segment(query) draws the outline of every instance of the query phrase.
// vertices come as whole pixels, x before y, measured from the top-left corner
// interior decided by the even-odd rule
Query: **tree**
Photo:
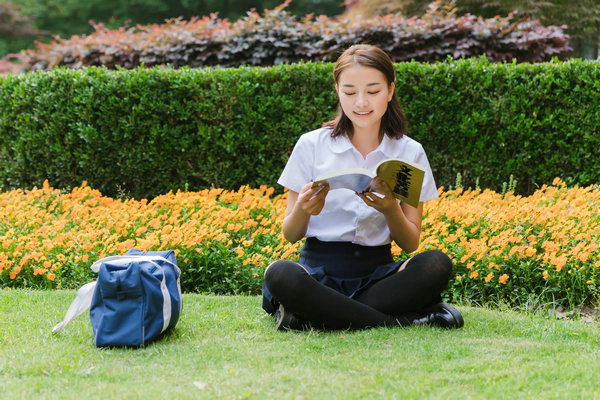
[[[22,6],[9,3],[0,3],[0,37],[8,38],[12,39],[38,35],[47,33],[48,32],[37,29],[33,26],[34,19],[28,16],[21,15],[19,12]]]

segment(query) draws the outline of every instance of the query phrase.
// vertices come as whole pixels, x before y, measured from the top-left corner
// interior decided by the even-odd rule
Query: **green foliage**
[[[149,197],[186,187],[190,190],[210,187],[237,188],[243,184],[272,186],[296,139],[305,130],[315,128],[330,115],[335,104],[334,90],[322,90],[329,86],[331,65],[307,64],[273,68],[207,69],[138,69],[134,71],[110,71],[96,67],[79,71],[60,69],[50,72],[4,77],[0,82],[0,166],[2,188],[13,188],[40,185],[45,179],[60,188],[73,187],[86,180],[107,195],[116,196],[119,192],[136,197]]]
[[[600,98],[599,86],[600,70],[597,63],[574,60],[539,64],[489,63],[484,59],[440,63],[433,65],[411,63],[399,65],[397,89],[409,121],[411,134],[423,143],[433,166],[438,183],[447,187],[453,184],[456,175],[461,172],[463,187],[474,186],[478,177],[480,186],[499,190],[513,173],[518,193],[530,193],[544,183],[549,183],[557,175],[570,184],[590,185],[600,180],[600,169],[594,161],[599,157],[600,139],[596,128],[600,125],[600,116],[594,109]]]
[[[195,190],[212,187],[236,189],[245,184],[274,186],[292,148],[300,134],[317,128],[334,114],[337,101],[332,87],[331,64],[309,63],[264,68],[248,67],[236,69],[174,69],[160,68],[110,71],[102,68],[79,70],[57,69],[51,72],[4,76],[0,80],[0,186],[5,189],[39,186],[47,179],[56,188],[75,187],[85,180],[107,196],[151,197],[177,189]],[[516,183],[516,193],[527,194],[558,176],[569,184],[589,185],[600,181],[600,137],[597,131],[600,121],[596,108],[600,100],[600,70],[595,62],[571,61],[534,64],[493,64],[482,59],[423,64],[414,62],[397,64],[397,91],[408,117],[410,135],[422,143],[428,154],[438,186],[451,187],[460,172],[463,187],[481,186],[499,191],[512,174]]]
[[[37,49],[21,53],[14,57],[21,71],[48,70],[58,66],[74,68],[103,65],[109,68],[166,65],[173,67],[238,66],[243,65],[266,66],[303,61],[334,61],[344,49],[355,43],[367,43],[376,44],[388,53],[394,61],[417,61],[432,62],[452,58],[470,57],[485,54],[490,61],[517,60],[521,62],[537,62],[546,60],[570,50],[566,36],[560,27],[552,26],[544,27],[536,21],[514,20],[512,16],[483,19],[472,15],[456,16],[452,9],[433,7],[420,19],[409,19],[395,15],[365,19],[334,19],[323,16],[314,19],[310,17],[300,21],[285,9],[286,3],[272,10],[265,10],[264,15],[253,12],[233,24],[214,15],[188,21],[174,19],[160,25],[138,26],[128,29],[110,30],[99,24],[93,34],[86,36],[74,36],[68,40],[60,39],[50,44],[39,43]]]
[[[33,21],[31,17],[24,16],[19,13],[20,6],[9,3],[0,3],[0,37],[6,37],[10,39],[14,39],[20,37],[37,35],[47,33],[33,28]]]

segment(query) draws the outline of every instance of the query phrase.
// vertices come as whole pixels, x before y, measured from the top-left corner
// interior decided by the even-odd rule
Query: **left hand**
[[[371,183],[370,186],[374,192],[383,195],[383,197],[379,196],[372,192],[357,193],[358,196],[368,205],[385,215],[399,208],[399,202],[393,195],[391,190],[387,184],[378,178],[374,178]]]

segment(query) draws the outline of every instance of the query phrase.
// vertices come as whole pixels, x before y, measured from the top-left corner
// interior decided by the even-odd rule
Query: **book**
[[[315,180],[313,186],[317,186],[320,182],[328,182],[330,189],[339,189],[343,188],[352,190],[358,193],[362,193],[371,190],[370,185],[372,179],[378,177],[383,181],[387,183],[395,197],[408,204],[414,207],[418,207],[425,170],[421,165],[401,159],[388,159],[379,163],[374,171],[361,168],[353,168],[334,171],[319,175]]]

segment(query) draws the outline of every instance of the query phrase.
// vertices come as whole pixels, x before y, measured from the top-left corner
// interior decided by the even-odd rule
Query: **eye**
[[[347,96],[351,96],[355,94],[354,92],[345,92],[343,93]]]
[[[373,95],[380,93],[379,89],[378,91],[371,91],[367,93]]]

